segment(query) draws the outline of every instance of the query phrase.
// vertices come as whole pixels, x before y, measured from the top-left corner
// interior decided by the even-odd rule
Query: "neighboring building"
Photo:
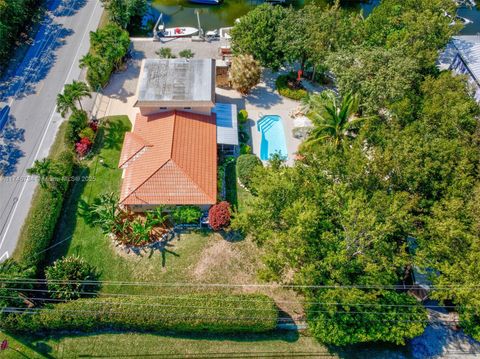
[[[160,205],[196,205],[206,209],[217,202],[217,165],[218,151],[236,154],[238,145],[237,110],[235,105],[215,103],[215,60],[209,59],[196,60],[174,59],[148,59],[143,61],[137,91],[137,100],[134,106],[140,108],[134,123],[132,132],[127,133],[124,140],[119,166],[123,171],[120,204],[134,211],[145,211]]]
[[[480,36],[476,35],[470,36],[454,36],[447,46],[446,50],[441,54],[438,63],[439,68],[442,70],[451,70],[458,74],[466,75],[475,92],[474,97],[477,102],[480,102]]]

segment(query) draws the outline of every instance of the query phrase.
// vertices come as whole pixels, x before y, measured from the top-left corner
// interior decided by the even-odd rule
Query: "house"
[[[441,70],[451,70],[458,74],[466,75],[474,90],[474,97],[477,102],[480,102],[480,36],[476,35],[468,35],[464,36],[454,36],[447,46],[445,50],[439,57],[438,66]]]
[[[161,205],[173,206],[178,205],[196,205],[203,209],[207,209],[217,202],[217,169],[219,152],[235,153],[238,146],[237,112],[235,104],[216,103],[215,92],[215,59],[145,59],[142,64],[137,90],[137,98],[135,106],[139,108],[131,131],[125,135],[119,166],[123,170],[120,205],[135,211],[145,211]]]

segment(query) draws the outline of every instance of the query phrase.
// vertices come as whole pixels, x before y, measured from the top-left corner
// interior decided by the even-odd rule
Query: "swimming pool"
[[[261,132],[260,156],[261,160],[268,160],[273,154],[278,153],[286,159],[288,154],[287,146],[286,145],[284,129],[281,117],[277,115],[265,115],[257,123],[257,129],[260,134]]]

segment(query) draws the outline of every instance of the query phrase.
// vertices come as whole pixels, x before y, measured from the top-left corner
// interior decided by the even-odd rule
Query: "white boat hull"
[[[166,28],[159,32],[160,37],[187,37],[192,36],[198,34],[198,29],[191,27],[178,27],[174,28]]]

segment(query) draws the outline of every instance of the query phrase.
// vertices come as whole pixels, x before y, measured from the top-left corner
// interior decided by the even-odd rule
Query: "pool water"
[[[283,158],[287,159],[288,153],[285,137],[284,129],[281,117],[276,115],[268,115],[262,117],[257,123],[257,129],[260,134],[261,132],[260,155],[260,159],[265,161],[270,159],[271,156],[276,153],[280,154]]]

